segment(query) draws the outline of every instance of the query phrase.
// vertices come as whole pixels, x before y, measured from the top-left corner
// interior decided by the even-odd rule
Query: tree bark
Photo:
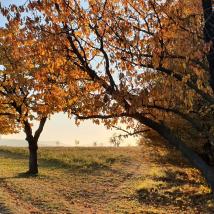
[[[201,171],[202,174],[206,180],[208,184],[209,184],[212,191],[214,194],[214,171],[211,167],[207,165],[203,159],[194,151],[182,142],[168,127],[161,123],[159,123],[143,116],[144,115],[138,114],[136,116],[135,114],[135,119],[151,128],[159,133],[168,143],[176,148],[181,152],[184,157],[188,159],[191,164],[196,168]]]
[[[38,172],[38,162],[37,155],[38,145],[36,141],[31,141],[33,142],[28,142],[29,144],[29,168],[28,173],[31,174],[37,174]]]
[[[38,172],[38,160],[37,156],[38,144],[38,140],[43,130],[45,123],[47,119],[47,117],[45,117],[40,120],[39,126],[34,135],[33,137],[32,129],[30,123],[26,120],[24,123],[24,129],[26,136],[26,141],[28,142],[29,148],[29,169],[27,172],[27,173],[32,174],[37,174]]]

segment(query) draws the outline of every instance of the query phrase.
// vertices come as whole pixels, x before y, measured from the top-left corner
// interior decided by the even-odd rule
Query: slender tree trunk
[[[31,174],[37,174],[38,172],[38,167],[37,154],[38,146],[36,141],[30,141],[29,143],[28,141],[29,147],[29,169],[28,173]]]
[[[188,159],[191,164],[196,168],[201,171],[202,174],[211,188],[213,193],[214,193],[214,171],[211,167],[207,165],[203,159],[194,151],[186,145],[167,127],[163,124],[157,122],[145,117],[141,114],[137,114],[135,117],[138,121],[145,125],[146,125],[156,131],[165,139],[166,139],[169,144],[175,147],[181,152],[184,157]]]
[[[38,172],[38,161],[37,156],[38,144],[38,140],[43,130],[45,123],[47,119],[47,117],[45,117],[40,120],[39,126],[34,135],[33,137],[32,130],[30,123],[26,120],[24,123],[24,129],[26,136],[26,141],[28,142],[29,148],[29,169],[27,173],[32,174],[37,174]]]

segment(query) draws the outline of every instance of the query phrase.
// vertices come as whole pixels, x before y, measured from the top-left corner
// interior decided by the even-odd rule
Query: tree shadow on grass
[[[27,172],[20,172],[22,173],[18,173],[16,177],[17,178],[36,178],[40,175],[36,174],[31,174]]]
[[[190,164],[181,154],[181,153],[171,147],[159,145],[157,150],[157,147],[151,146],[147,147],[150,153],[150,159],[154,166],[158,168],[155,176],[150,175],[149,179],[142,181],[142,186],[136,190],[136,196],[139,202],[143,204],[152,205],[156,207],[162,207],[172,206],[176,207],[180,209],[179,213],[186,213],[194,211],[196,213],[210,214],[214,213],[214,204],[213,195],[209,191],[208,187],[206,187],[205,182],[201,177],[200,172],[194,169]],[[145,185],[150,182],[150,186]],[[164,174],[158,173],[158,170]]]
[[[149,155],[149,160],[153,162],[153,163],[160,164],[163,166],[166,165],[170,165],[178,167],[185,168],[191,167],[187,159],[185,159],[179,151],[173,147],[169,145],[163,141],[162,143],[145,144],[145,150]],[[144,147],[142,147],[141,149],[143,153],[144,151]]]
[[[8,158],[12,159],[10,158],[15,159],[27,159],[28,157],[28,155],[23,153],[15,152],[7,150],[3,149],[5,150],[0,149],[0,156],[4,158]]]
[[[205,202],[211,200],[212,198],[210,194],[198,194],[186,195],[181,191],[177,190],[161,193],[157,190],[155,189],[151,190],[143,189],[139,191],[138,192],[138,200],[141,204],[154,205],[157,207],[165,207],[170,206],[179,207],[181,212],[179,213],[182,213],[188,210],[195,210],[197,214],[198,213],[204,213],[202,214],[209,213],[213,213],[213,208],[209,207]]]
[[[199,190],[204,183],[202,181],[194,180],[195,179],[188,180],[188,176],[185,172],[177,171],[172,172],[168,170],[163,177],[159,177],[151,178],[154,183],[159,183],[162,185],[155,185],[149,188],[144,187],[136,191],[136,196],[138,200],[141,204],[153,205],[157,207],[164,207],[171,206],[178,207],[182,213],[188,210],[194,210],[198,213],[213,213],[214,206],[213,195],[207,191]],[[208,201],[212,203],[212,206],[209,205]]]
[[[115,160],[110,159],[112,160],[106,159],[107,160],[102,162],[94,160],[86,160],[79,158],[74,158],[70,157],[72,158],[68,162],[54,158],[47,158],[49,159],[43,158],[39,158],[39,168],[64,169],[68,171],[70,171],[78,173],[95,173],[101,170],[111,170],[111,165]],[[5,158],[18,160],[24,160],[22,159],[28,160],[28,156],[27,154],[6,150],[0,150],[0,155]],[[30,175],[27,173],[18,173],[20,174],[16,177],[26,177],[24,178],[30,177],[34,177],[37,175]]]
[[[176,183],[176,186],[188,185],[197,186],[204,185],[204,181],[203,183],[202,180],[197,180],[191,179],[190,181],[186,172],[183,172],[179,170],[175,170],[177,171],[167,171],[165,172],[165,176],[163,177],[158,178],[154,178],[154,180],[158,180],[167,183],[167,187],[174,187]]]
[[[121,170],[116,170],[112,168],[112,165],[118,162],[125,165],[130,165],[131,163],[130,159],[127,158],[122,155],[120,155],[116,157],[109,157],[103,156],[105,157],[100,158],[100,160],[87,158],[86,159],[79,157],[72,157],[72,156],[67,160],[66,161],[51,157],[41,158],[43,157],[38,157],[39,167],[40,168],[62,169],[66,170],[67,172],[78,173],[98,174],[98,173],[103,171],[103,170],[112,172],[113,173],[123,173],[119,171]],[[0,156],[11,159],[20,160],[28,160],[28,155],[27,153],[23,153],[23,150],[16,150],[12,151],[6,148],[0,148]],[[24,173],[19,176],[30,177]]]
[[[55,169],[59,169],[59,168],[74,172],[81,173],[85,172],[86,173],[92,173],[96,171],[103,170],[109,170],[111,166],[106,163],[102,163],[95,160],[92,160],[88,161],[80,159],[76,160],[71,158],[70,163],[68,163],[62,160],[52,158],[48,159],[43,159],[42,157],[39,161],[39,167],[42,167]]]
[[[183,157],[182,156],[179,151],[175,150],[175,149],[170,147],[166,147],[165,152],[165,154],[163,155],[156,153],[155,154],[153,158],[154,162],[163,165],[170,165],[182,168],[191,168],[191,167],[188,161]]]

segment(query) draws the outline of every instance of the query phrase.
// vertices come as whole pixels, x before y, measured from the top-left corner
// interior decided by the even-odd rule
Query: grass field
[[[27,177],[24,173],[27,169],[27,149],[0,147],[0,213],[7,213],[22,214],[29,213],[33,214],[40,213],[60,214],[71,213],[77,214],[82,213],[86,214],[129,213],[161,213],[174,214],[178,213],[195,214],[199,214],[214,213],[214,204],[211,198],[210,190],[204,182],[198,171],[193,169],[174,151],[169,152],[162,147],[157,154],[151,147],[137,148],[43,148],[39,150],[39,162],[40,172],[38,176],[34,177]]]

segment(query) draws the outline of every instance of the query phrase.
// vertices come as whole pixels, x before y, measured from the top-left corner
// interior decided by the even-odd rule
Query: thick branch
[[[75,113],[73,113],[77,118],[78,119],[82,120],[89,119],[109,119],[114,118],[125,117],[129,117],[132,116],[127,113],[116,114],[108,115],[95,115],[85,116],[81,116]]]
[[[143,105],[143,107],[153,109],[157,109],[168,113],[172,113],[179,116],[190,123],[193,127],[199,131],[201,131],[203,128],[203,126],[200,121],[193,118],[188,114],[186,114],[178,110],[179,109],[166,108],[162,106],[154,105]]]

